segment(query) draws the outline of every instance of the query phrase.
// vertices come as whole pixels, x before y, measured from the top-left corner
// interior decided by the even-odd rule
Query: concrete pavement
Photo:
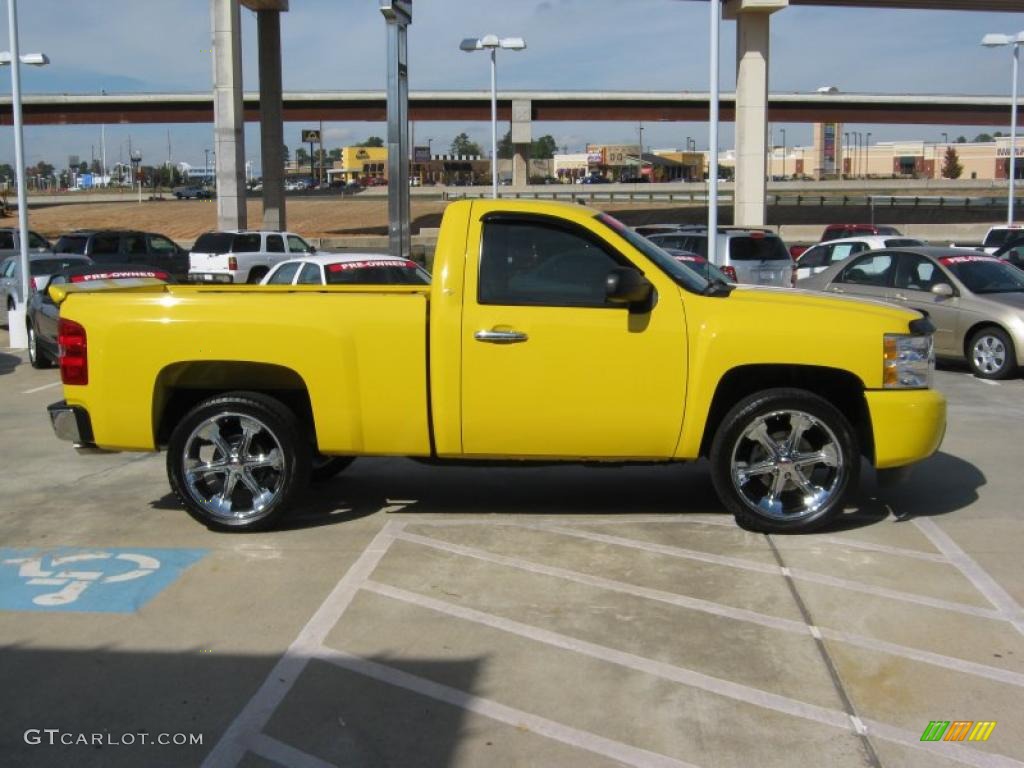
[[[950,398],[950,427],[943,448],[902,487],[878,491],[868,476],[837,530],[810,536],[762,536],[739,530],[715,501],[705,463],[665,467],[486,469],[425,466],[399,459],[360,459],[346,473],[308,493],[286,529],[255,535],[214,535],[195,523],[169,498],[162,456],[119,454],[81,457],[51,435],[44,408],[61,396],[54,371],[34,371],[15,353],[0,351],[0,430],[5,471],[0,506],[0,560],[42,558],[21,578],[25,563],[0,562],[0,582],[35,596],[62,587],[27,584],[97,568],[78,604],[0,612],[0,753],[4,766],[613,766],[1015,766],[1024,765],[1024,731],[1017,722],[1024,678],[1024,581],[1016,436],[1024,414],[1024,380],[987,384],[956,368],[939,371],[938,385]],[[921,742],[922,731],[933,721],[996,721],[988,742]],[[131,580],[110,580],[109,560],[67,561],[66,547],[87,557],[160,552],[161,566]],[[121,591],[159,577],[178,551],[200,552],[156,593],[117,613]],[[142,744],[181,734],[202,744]]]

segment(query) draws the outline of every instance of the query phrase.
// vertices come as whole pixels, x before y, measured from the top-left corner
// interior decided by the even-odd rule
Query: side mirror
[[[317,252],[317,248],[315,246],[311,245],[309,247],[309,251],[311,254],[315,254]]]
[[[947,283],[938,283],[931,287],[931,293],[940,298],[951,298],[954,294],[953,288]]]
[[[607,299],[612,303],[629,305],[631,309],[649,304],[653,294],[653,286],[647,278],[638,270],[624,267],[617,267],[610,272],[606,278],[605,283]]]

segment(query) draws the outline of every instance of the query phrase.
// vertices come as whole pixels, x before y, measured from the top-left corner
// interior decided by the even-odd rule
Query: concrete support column
[[[529,163],[532,147],[532,102],[528,100],[513,100],[512,107],[511,141],[513,146],[512,179],[512,187],[526,187],[529,182]]]
[[[216,168],[218,229],[243,229],[247,227],[245,192],[244,119],[242,83],[240,0],[211,0],[211,21],[212,35],[215,167]]]
[[[735,139],[736,143],[736,167],[734,224],[738,226],[763,226],[766,221],[766,174],[768,80],[770,56],[770,14],[788,5],[788,0],[732,0],[726,5],[725,16],[737,19],[737,63]]]
[[[283,230],[287,228],[286,219],[283,170],[284,161],[283,152],[284,143],[283,128],[281,47],[280,42],[280,13],[276,11],[261,11],[257,12],[260,94],[261,153],[263,207],[262,228],[266,230]]]

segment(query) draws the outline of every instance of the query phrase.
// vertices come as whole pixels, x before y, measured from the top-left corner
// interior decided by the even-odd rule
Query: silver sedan
[[[1007,378],[1016,374],[1019,366],[1024,365],[1024,271],[1003,261],[972,250],[934,247],[899,247],[858,254],[798,283],[799,288],[877,299],[919,310],[929,315],[937,329],[935,335],[935,352],[938,357],[965,359],[977,377],[989,379]]]

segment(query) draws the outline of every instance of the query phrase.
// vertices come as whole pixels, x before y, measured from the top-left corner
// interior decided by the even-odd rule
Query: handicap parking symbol
[[[0,610],[17,611],[65,611],[131,613],[136,611],[177,580],[184,571],[204,557],[208,550],[196,549],[170,549],[114,548],[92,549],[61,548],[49,550],[29,549],[0,549]]]

